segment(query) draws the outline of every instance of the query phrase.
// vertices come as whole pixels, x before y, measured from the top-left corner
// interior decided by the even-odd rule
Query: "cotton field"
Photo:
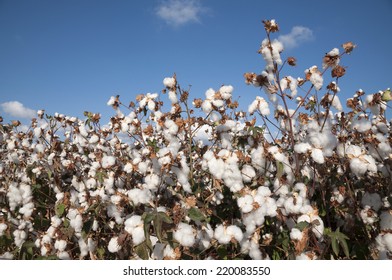
[[[290,76],[291,67],[297,63],[294,57],[283,58],[284,46],[274,37],[280,26],[273,20],[265,20],[264,25],[267,37],[262,41],[259,52],[265,61],[265,69],[243,74],[246,83],[262,90],[255,90],[254,102],[240,106],[233,97],[234,87],[229,85],[208,89],[202,97],[190,101],[189,93],[181,87],[175,75],[163,79],[163,92],[138,95],[134,101],[121,100],[119,96],[111,96],[106,104],[115,110],[109,124],[100,124],[100,113],[84,112],[84,120],[56,113],[52,116],[40,109],[28,129],[22,129],[21,122],[0,123],[0,259],[308,259],[392,259],[392,146],[391,124],[387,117],[390,108],[391,92],[389,88],[368,95],[360,89],[344,102],[340,95],[339,81],[345,76],[344,57],[356,48],[351,41],[327,52],[323,60],[305,70],[302,77]]]

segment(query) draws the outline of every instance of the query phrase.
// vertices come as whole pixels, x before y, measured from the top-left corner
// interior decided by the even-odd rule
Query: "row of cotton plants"
[[[204,98],[190,100],[189,93],[181,88],[175,76],[163,79],[163,93],[149,93],[137,96],[135,101],[126,104],[115,95],[107,103],[116,111],[108,125],[100,125],[101,114],[86,112],[84,120],[56,113],[51,116],[40,110],[27,131],[22,129],[20,122],[0,123],[0,259],[293,259],[392,259],[392,177],[391,124],[386,120],[390,90],[367,94],[360,90],[347,100],[345,112],[341,103],[339,82],[347,69],[340,64],[344,55],[350,54],[356,46],[349,42],[326,53],[320,67],[310,66],[299,79],[283,73],[297,63],[294,57],[282,58],[283,45],[272,36],[280,29],[274,20],[263,21],[267,36],[262,42],[259,52],[267,63],[260,75],[252,72],[244,74],[246,83],[262,89],[245,111],[241,111],[238,103],[233,96],[233,87],[229,85],[207,90]],[[162,103],[167,99],[170,106]]]

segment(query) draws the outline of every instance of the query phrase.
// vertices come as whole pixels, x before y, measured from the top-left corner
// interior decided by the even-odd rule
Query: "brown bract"
[[[345,68],[339,65],[337,65],[331,72],[332,77],[336,77],[338,78],[344,76],[346,71]]]
[[[347,42],[342,45],[342,46],[347,54],[350,54],[356,46],[357,45],[355,45],[350,41],[351,42]]]

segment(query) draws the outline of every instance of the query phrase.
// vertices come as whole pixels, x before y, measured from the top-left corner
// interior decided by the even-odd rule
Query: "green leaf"
[[[102,247],[98,247],[100,248],[97,248],[97,252],[99,259],[104,259],[105,251],[106,250]]]
[[[194,221],[201,221],[205,220],[205,216],[204,215],[198,208],[192,207],[193,208],[189,209],[188,214],[189,218],[193,220]]]
[[[346,240],[340,240],[340,242],[339,242],[341,246],[343,249],[343,251],[347,258],[351,257],[350,256],[348,245]]]
[[[305,221],[303,221],[298,223],[297,223],[295,227],[296,228],[300,230],[301,231],[302,231],[308,227],[309,225],[309,223]]]
[[[282,162],[278,161],[276,161],[277,171],[276,177],[279,179],[282,177],[284,170],[284,164]]]
[[[59,205],[58,203],[55,207],[55,212],[58,217],[61,217],[64,213],[66,206],[64,204],[60,203]]]
[[[159,215],[156,215],[154,219],[154,226],[157,237],[162,244],[163,239],[162,232],[162,221]]]
[[[155,216],[154,214],[150,213],[145,213],[142,215],[142,219],[143,219],[145,224],[147,224],[151,223],[151,220],[152,222]]]
[[[138,256],[142,259],[144,260],[148,260],[149,258],[149,254],[147,246],[145,243],[146,242],[144,242],[139,245],[135,247],[135,251]]]
[[[227,250],[225,246],[221,246],[217,248],[217,254],[218,252],[219,259],[226,260],[227,260],[228,251]]]
[[[336,256],[340,255],[339,254],[339,248],[337,240],[335,237],[332,237],[331,240],[332,249]]]
[[[172,224],[173,222],[171,218],[164,212],[158,212],[158,214],[157,214],[163,222],[167,223],[168,224]]]

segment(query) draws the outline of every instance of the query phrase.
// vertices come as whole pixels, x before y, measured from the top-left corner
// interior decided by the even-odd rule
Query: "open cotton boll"
[[[233,90],[233,87],[230,85],[226,85],[228,86],[222,86],[219,90],[220,93],[222,98],[225,100],[227,100],[231,98]]]
[[[324,156],[322,150],[317,148],[313,148],[311,154],[312,159],[317,163],[319,164],[323,164],[325,161]]]
[[[56,249],[61,252],[64,251],[67,245],[67,244],[66,240],[58,239],[60,240],[56,240],[54,245],[55,249]]]
[[[118,252],[121,248],[121,247],[118,243],[118,237],[112,237],[109,242],[108,247],[109,252],[114,253]]]
[[[173,235],[174,239],[176,239],[182,246],[189,247],[193,246],[195,242],[195,236],[194,229],[189,225],[184,223],[180,223],[177,228]]]
[[[155,111],[155,107],[156,105],[154,101],[153,100],[149,100],[147,104],[148,109],[151,111]]]
[[[380,195],[377,193],[373,193],[365,192],[365,193],[362,198],[361,203],[362,207],[369,206],[374,210],[377,211],[381,208],[383,203],[382,202]]]
[[[372,211],[370,206],[366,205],[360,212],[360,216],[362,220],[365,224],[374,224],[374,221],[375,223],[377,217],[377,213],[373,211]]]
[[[311,216],[310,222],[313,223],[312,227],[312,231],[318,239],[322,239],[323,238],[324,228],[324,223],[322,219],[318,216]],[[318,222],[315,223],[316,219]]]
[[[252,180],[256,175],[256,173],[253,167],[249,165],[244,165],[242,168],[241,172],[242,174],[242,178],[244,182],[251,182]]]
[[[164,86],[171,89],[175,87],[176,85],[176,81],[174,77],[167,77],[165,78],[164,78],[163,82]]]
[[[145,183],[148,189],[152,190],[156,190],[160,182],[160,179],[158,175],[154,174],[150,174],[145,177]]]
[[[360,118],[362,119],[355,119],[352,121],[351,128],[354,130],[356,130],[361,133],[365,132],[371,129],[372,125],[370,121],[365,118]]]
[[[132,202],[135,206],[141,204],[146,204],[150,202],[152,198],[152,196],[151,192],[147,189],[143,189],[143,190],[136,188],[134,189],[129,190],[128,195],[128,196]]]
[[[176,124],[173,120],[167,119],[164,124],[167,129],[168,129],[169,133],[173,135],[177,134],[178,130],[178,126]]]
[[[331,105],[337,110],[340,112],[344,111],[343,110],[343,107],[338,96],[336,94],[334,98],[332,95],[330,95],[330,101],[332,101]],[[333,97],[333,99],[331,98]]]
[[[233,238],[239,242],[243,239],[243,234],[240,228],[234,225],[229,225],[231,226],[226,227],[223,225],[218,225],[215,230],[214,233],[214,238],[221,244],[226,244],[230,243]]]
[[[177,95],[175,91],[169,91],[168,95],[169,99],[170,100],[172,104],[174,104],[178,103],[178,99]]]
[[[4,223],[0,223],[0,238],[4,233],[4,231],[9,227]]]
[[[350,160],[350,168],[352,172],[356,175],[360,177],[366,173],[368,168],[367,169],[367,164],[359,159],[360,158],[354,158]]]
[[[74,229],[76,233],[80,233],[82,230],[83,225],[83,221],[82,217],[78,211],[77,209],[69,209],[67,216],[67,217],[70,221],[70,226]]]
[[[239,197],[237,200],[238,207],[241,209],[242,213],[248,213],[253,210],[253,206],[254,200],[252,196],[248,194],[242,197]]]
[[[290,239],[294,240],[298,240],[298,241],[302,239],[303,238],[303,234],[300,230],[296,228],[292,228],[290,232]]]
[[[102,159],[102,163],[101,163],[103,168],[109,168],[115,165],[116,162],[116,158],[112,156],[108,156],[104,155]]]

